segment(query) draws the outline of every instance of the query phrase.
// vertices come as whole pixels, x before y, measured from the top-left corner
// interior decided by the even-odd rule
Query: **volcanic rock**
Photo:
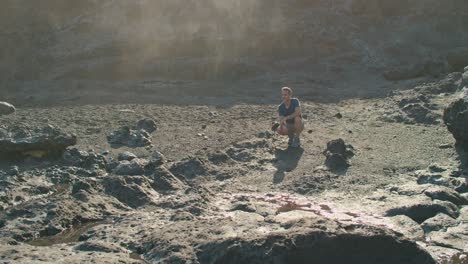
[[[131,161],[125,160],[121,161],[117,166],[112,172],[118,175],[144,175],[145,173],[145,168],[149,163],[149,161],[144,159],[134,158],[136,159],[129,160]]]
[[[337,139],[331,141],[327,143],[327,147],[323,153],[326,157],[325,165],[329,168],[333,170],[338,170],[345,169],[350,166],[347,160],[353,156],[354,156],[353,149],[352,145],[346,145],[343,139]]]
[[[204,176],[208,174],[210,169],[209,168],[208,164],[206,161],[199,158],[193,157],[188,157],[172,165],[169,169],[174,175],[178,176],[182,176],[187,179],[193,179],[198,176]]]
[[[465,70],[465,71],[462,76],[462,80],[459,88],[462,89],[465,87],[467,87],[468,89],[468,70]]]
[[[151,133],[157,130],[157,126],[155,121],[154,120],[149,118],[145,118],[145,119],[140,120],[137,122],[136,129],[142,129],[148,132],[149,133]]]
[[[422,86],[420,87],[424,90],[428,92],[433,94],[448,93],[452,93],[456,92],[459,88],[461,84],[462,78],[462,74],[459,72],[454,72],[449,74],[444,78],[437,82],[432,83],[428,85]]]
[[[116,146],[124,145],[130,147],[144,147],[152,144],[150,136],[146,130],[142,129],[134,130],[127,126],[124,126],[113,132],[107,137],[109,144]]]
[[[0,116],[3,115],[8,115],[13,113],[17,110],[16,109],[13,105],[6,102],[1,102],[0,100]]]
[[[119,153],[118,156],[118,160],[120,161],[127,160],[125,161],[130,161],[138,157],[134,154],[130,152],[126,151],[127,152]]]
[[[162,193],[178,190],[186,189],[188,186],[182,181],[173,175],[168,169],[163,166],[160,166],[155,169],[154,174],[149,177],[153,179],[152,187],[159,192],[164,192]]]
[[[468,150],[468,126],[465,124],[468,124],[468,89],[463,89],[460,93],[459,97],[447,107],[444,111],[443,118],[444,122],[447,126],[447,128],[452,134],[458,144],[464,148]]]
[[[62,156],[65,162],[66,162],[70,165],[90,169],[102,169],[106,167],[106,161],[103,155],[98,154],[93,151],[81,151],[75,148],[70,149],[66,149]]]
[[[450,188],[446,187],[439,186],[435,186],[425,190],[425,194],[433,199],[435,199],[443,201],[448,201],[458,206],[464,205],[468,205],[468,200],[457,192]]]
[[[133,208],[137,208],[155,202],[158,195],[152,188],[150,183],[146,177],[136,176],[114,176],[105,178],[104,183],[105,192],[110,195],[115,197],[121,202]]]
[[[50,125],[45,127],[32,129],[31,128],[17,127],[6,130],[0,133],[0,156],[21,156],[30,155],[39,157],[51,154],[54,155],[61,153],[69,146],[75,145],[77,141],[76,136],[62,132],[61,130]]]
[[[437,215],[424,221],[421,225],[425,233],[430,233],[428,232],[437,231],[443,229],[447,229],[448,227],[452,227],[458,225],[460,221],[457,221],[453,218],[443,213],[438,213]]]

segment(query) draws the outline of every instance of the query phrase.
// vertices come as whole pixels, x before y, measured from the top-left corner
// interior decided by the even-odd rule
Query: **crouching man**
[[[289,138],[288,145],[292,147],[300,147],[300,135],[304,128],[304,125],[302,120],[301,109],[300,103],[298,99],[292,97],[293,92],[291,88],[287,87],[283,87],[281,90],[282,99],[283,99],[282,103],[278,107],[278,118],[279,124],[276,124],[277,128],[276,129],[277,133],[281,135],[288,135]]]

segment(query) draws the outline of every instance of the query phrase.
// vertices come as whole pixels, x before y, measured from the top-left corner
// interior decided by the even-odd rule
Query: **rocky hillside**
[[[364,0],[305,1],[253,0],[244,1],[184,0],[128,1],[106,0],[67,1],[47,0],[38,2],[22,0],[7,0],[2,3],[0,38],[1,57],[0,66],[0,97],[16,103],[52,103],[62,100],[69,102],[111,102],[116,98],[121,101],[143,101],[149,94],[169,92],[168,96],[212,96],[235,97],[240,93],[255,98],[271,99],[267,93],[274,87],[287,84],[301,89],[301,95],[314,100],[325,100],[359,96],[374,96],[393,90],[388,81],[418,78],[462,69],[468,62],[468,2],[463,0],[374,1]],[[136,92],[142,98],[129,97],[125,92]],[[123,93],[117,96],[115,90]]]

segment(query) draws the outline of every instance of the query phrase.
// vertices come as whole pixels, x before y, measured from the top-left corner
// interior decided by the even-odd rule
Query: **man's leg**
[[[304,128],[304,124],[303,123],[302,118],[298,117],[295,117],[294,122],[294,130],[295,134],[299,137],[300,133],[302,132]]]
[[[287,124],[283,124],[277,129],[277,133],[281,135],[288,135],[289,139],[288,141],[288,145],[292,145],[292,144],[294,140],[294,130],[295,132],[294,125],[292,124],[285,123]]]
[[[296,117],[294,120],[294,134],[293,141],[291,145],[291,146],[295,147],[299,147],[300,145],[300,134],[303,130],[304,129],[304,125],[301,118],[300,117]]]

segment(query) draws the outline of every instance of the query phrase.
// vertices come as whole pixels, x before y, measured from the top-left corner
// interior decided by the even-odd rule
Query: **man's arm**
[[[302,112],[301,111],[301,107],[299,106],[298,105],[295,109],[294,113],[293,113],[290,115],[283,117],[283,122],[286,122],[286,120],[293,119],[296,117],[300,116]]]

